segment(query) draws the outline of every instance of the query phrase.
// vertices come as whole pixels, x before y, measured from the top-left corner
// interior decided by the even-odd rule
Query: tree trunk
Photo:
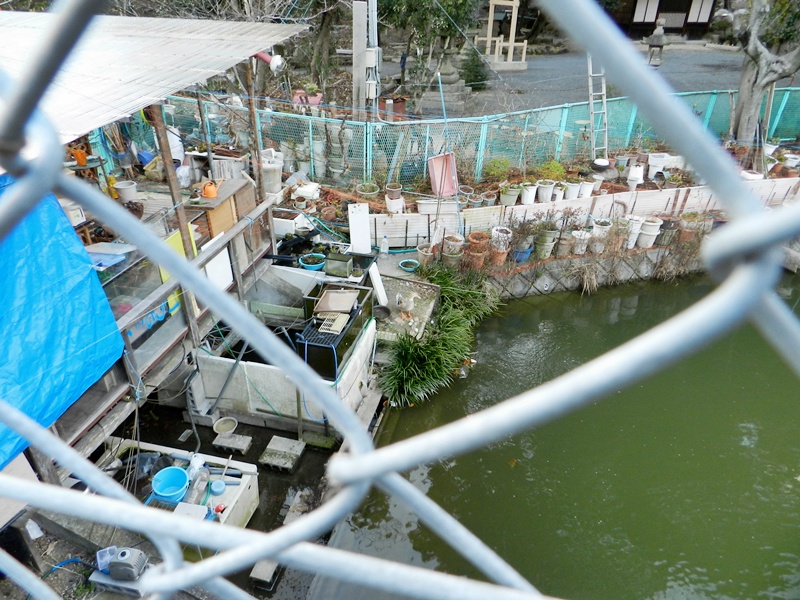
[[[738,94],[738,99],[734,116],[734,123],[732,128],[735,133],[737,141],[748,144],[753,142],[760,119],[761,107],[768,84],[764,82],[767,75],[768,67],[760,61],[755,61],[749,58],[745,58]]]
[[[323,13],[314,50],[311,61],[310,70],[310,74],[313,80],[322,88],[329,62],[330,35],[334,17],[334,10],[328,10]]]

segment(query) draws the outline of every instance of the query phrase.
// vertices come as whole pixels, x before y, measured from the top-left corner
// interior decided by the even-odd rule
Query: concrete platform
[[[253,567],[249,576],[253,581],[255,586],[266,589],[268,591],[272,591],[276,583],[278,573],[280,566],[277,562],[267,559],[261,559]]]
[[[218,434],[212,443],[214,447],[222,450],[238,452],[242,454],[246,454],[252,443],[252,437],[228,433],[224,433],[222,434]]]
[[[293,472],[305,449],[306,443],[302,441],[293,440],[277,436],[273,436],[268,445],[258,460],[260,464],[291,473]]]

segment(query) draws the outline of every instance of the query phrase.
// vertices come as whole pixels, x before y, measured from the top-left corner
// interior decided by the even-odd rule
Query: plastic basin
[[[179,502],[184,496],[188,488],[189,482],[189,478],[186,470],[175,466],[171,466],[163,469],[156,473],[152,480],[152,486],[153,494],[159,498],[175,502]]]
[[[316,271],[320,270],[324,267],[325,263],[325,255],[320,253],[311,253],[299,257],[298,261],[300,265],[304,268],[309,270]],[[310,257],[315,257],[323,260],[317,264],[310,264],[306,262]]]

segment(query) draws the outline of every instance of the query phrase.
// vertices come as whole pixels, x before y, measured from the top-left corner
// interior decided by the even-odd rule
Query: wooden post
[[[61,481],[58,472],[51,458],[43,453],[33,446],[29,446],[23,453],[41,482],[48,484],[61,486]]]
[[[256,185],[256,197],[259,204],[264,201],[261,164],[260,132],[258,130],[258,121],[256,113],[255,94],[253,80],[252,59],[248,59],[246,65],[246,83],[248,90],[248,102],[251,132],[250,139],[251,163]]]
[[[159,105],[152,105],[149,112],[151,120],[155,130],[168,186],[174,207],[183,247],[187,260],[192,260],[194,256],[191,234],[188,224],[179,186],[177,180],[167,133]],[[200,341],[199,333],[194,312],[193,294],[189,291],[181,288],[181,304],[193,344],[196,346]]]

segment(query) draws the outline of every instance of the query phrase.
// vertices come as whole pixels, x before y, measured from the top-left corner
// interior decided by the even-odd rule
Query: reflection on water
[[[567,598],[651,598],[655,600],[702,598],[800,598],[800,457],[796,431],[800,416],[796,379],[750,327],[743,327],[699,354],[662,373],[549,425],[496,443],[477,452],[414,470],[410,479],[502,555],[544,593]],[[479,411],[586,362],[676,313],[711,291],[706,281],[693,281],[674,285],[642,284],[602,290],[589,298],[568,294],[511,303],[500,315],[483,323],[477,334],[477,364],[466,379],[458,381],[426,405],[401,412],[391,434],[394,441]],[[333,538],[339,547],[478,578],[477,572],[394,501],[377,494]],[[340,598],[385,598],[371,590],[359,594],[348,588],[326,596]],[[793,305],[795,280],[782,282],[782,295]]]

